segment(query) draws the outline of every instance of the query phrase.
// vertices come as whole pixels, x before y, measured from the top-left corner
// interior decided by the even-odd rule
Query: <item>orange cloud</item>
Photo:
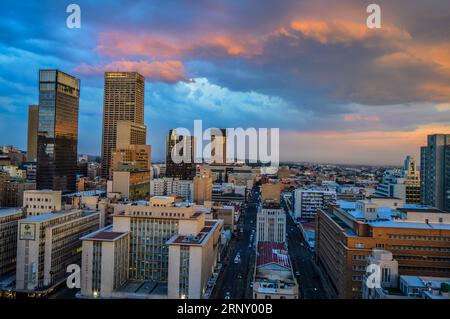
[[[154,81],[159,81],[173,83],[186,80],[185,73],[185,69],[183,63],[179,61],[156,61],[152,62],[144,61],[133,61],[122,60],[118,61],[115,61],[104,66],[93,66],[85,64],[79,65],[75,70],[75,72],[85,75],[97,75],[109,71],[135,71],[141,73],[147,80]]]
[[[379,37],[396,41],[404,40],[408,40],[412,37],[406,32],[401,30],[394,26],[383,26],[381,30],[370,29],[364,24],[346,20],[333,20],[329,21],[319,20],[297,20],[291,22],[290,26],[292,30],[299,32],[307,38],[313,39],[323,44],[332,43],[340,43],[349,44],[355,41],[361,41],[376,37]]]
[[[169,59],[182,58],[192,54],[198,55],[219,56],[251,56],[257,54],[260,50],[257,42],[249,36],[236,36],[232,37],[224,34],[203,34],[194,39],[185,38],[171,38],[159,35],[138,35],[119,32],[105,32],[100,34],[97,50],[100,54],[110,56],[145,56],[160,59]]]

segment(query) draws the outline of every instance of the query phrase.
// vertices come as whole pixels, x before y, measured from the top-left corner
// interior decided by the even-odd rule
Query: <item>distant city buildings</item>
[[[297,219],[299,218],[304,219],[314,219],[318,210],[323,208],[331,204],[335,203],[336,199],[336,191],[325,188],[317,187],[309,187],[305,188],[299,188],[294,191],[294,218]]]
[[[428,136],[428,145],[421,148],[421,167],[420,171],[422,203],[450,212],[450,134],[436,134]]]
[[[38,136],[37,159],[37,189],[45,189],[60,190],[64,193],[76,191],[77,152],[78,142],[78,118],[79,102],[80,82],[77,78],[58,70],[40,70],[39,77],[39,121]]]
[[[210,170],[206,168],[202,168],[197,176],[194,177],[193,184],[193,194],[194,196],[193,201],[199,205],[203,205],[207,201],[212,201],[212,194],[213,176]]]
[[[382,183],[379,184],[374,194],[375,196],[390,197],[394,197],[402,199],[407,203],[412,204],[419,204],[421,203],[419,171],[417,171],[415,159],[408,155],[404,161],[404,165],[402,169],[398,169],[386,170],[384,173]]]
[[[176,130],[170,130],[169,134],[166,138],[166,166],[165,177],[178,178],[182,180],[192,180],[196,174],[195,155],[195,140],[194,136],[189,136],[177,135]]]

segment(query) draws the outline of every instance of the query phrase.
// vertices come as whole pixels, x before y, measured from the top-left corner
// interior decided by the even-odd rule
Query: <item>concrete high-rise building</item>
[[[318,210],[323,208],[330,204],[335,203],[337,195],[335,190],[331,190],[326,188],[316,188],[312,187],[314,188],[296,189],[294,193],[294,218],[310,219],[314,218]]]
[[[26,154],[27,161],[34,162],[37,158],[37,140],[39,121],[39,105],[30,105],[28,111],[28,119],[27,142],[27,156]]]
[[[196,172],[195,157],[195,140],[194,136],[189,136],[177,135],[176,130],[170,130],[169,134],[166,138],[166,171],[165,176],[167,177],[178,178],[184,180],[192,180],[194,177]]]
[[[196,204],[203,205],[205,201],[212,201],[212,194],[213,176],[211,170],[202,168],[199,175],[194,177],[193,185],[194,191],[193,190],[194,196],[193,200]]]
[[[113,172],[119,169],[120,164],[135,163],[137,168],[141,170],[151,170],[151,145],[142,145],[130,144],[126,146],[120,146],[112,151],[111,170],[112,171],[111,175],[112,177]]]
[[[77,153],[78,139],[78,121],[79,103],[80,83],[79,79],[58,70],[40,70],[39,81],[39,119],[38,138],[37,161],[37,189],[45,189],[60,190],[64,193],[72,192],[76,192]]]
[[[424,204],[432,206],[450,212],[450,134],[436,134],[428,136],[428,142],[427,146],[421,147],[421,164],[420,168],[421,190],[421,197]]]
[[[109,178],[111,173],[110,168],[112,151],[117,148],[117,141],[124,141],[128,144],[134,144],[145,145],[146,129],[144,125],[144,92],[145,80],[143,76],[136,72],[106,72],[104,80],[103,130],[102,133],[102,177]],[[128,124],[121,122],[126,120]]]

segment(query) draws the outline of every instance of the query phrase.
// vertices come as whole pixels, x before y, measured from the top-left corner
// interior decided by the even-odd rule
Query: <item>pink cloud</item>
[[[144,61],[135,61],[121,60],[119,61],[115,61],[109,64],[102,66],[94,66],[83,63],[76,67],[74,71],[83,75],[99,75],[108,71],[136,71],[143,75],[148,81],[159,81],[173,83],[180,81],[186,81],[185,70],[183,63],[180,61],[156,61],[152,62]]]
[[[379,116],[375,115],[370,115],[366,116],[358,114],[346,114],[344,117],[344,121],[347,122],[378,122],[382,119]]]

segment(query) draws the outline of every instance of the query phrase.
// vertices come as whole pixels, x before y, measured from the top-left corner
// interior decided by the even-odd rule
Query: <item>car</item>
[[[231,299],[231,296],[230,292],[226,292],[225,297],[223,298],[227,299]]]
[[[240,272],[237,276],[238,279],[242,279],[243,277],[241,273]]]
[[[295,273],[296,276],[300,276],[300,274],[298,271],[296,272]]]
[[[254,282],[250,283],[250,288],[253,288],[253,283]]]

